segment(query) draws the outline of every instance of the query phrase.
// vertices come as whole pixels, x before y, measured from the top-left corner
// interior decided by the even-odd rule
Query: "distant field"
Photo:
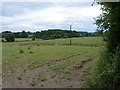
[[[77,46],[75,45],[82,46],[103,46],[104,44],[102,40],[102,37],[81,37],[77,38],[72,38],[72,45],[75,46],[73,45]],[[62,39],[55,39],[47,40],[37,39],[34,41],[33,42],[31,38],[16,38],[16,40],[15,38],[16,42],[20,42],[22,44],[24,43],[22,42],[27,43],[32,43],[41,44],[39,45],[44,44],[52,44],[65,45],[69,45],[69,38],[64,39],[60,38]]]
[[[68,76],[68,73],[73,73],[71,72],[75,70],[70,70],[73,69],[77,70],[73,67],[77,67],[80,63],[81,61],[85,61],[85,62],[95,59],[93,60],[97,60],[99,56],[99,51],[102,45],[103,47],[104,45],[104,44],[101,37],[82,37],[78,38],[72,38],[72,46],[69,46],[69,39],[62,39],[44,40],[38,39],[34,41],[33,41],[30,39],[24,39],[22,38],[16,39],[16,42],[9,43],[7,42],[3,42],[2,45],[2,52],[3,70],[3,74],[5,74],[5,80],[8,80],[8,82],[6,81],[3,83],[4,87],[11,87],[12,84],[13,86],[14,87],[19,86],[14,83],[10,84],[9,81],[10,80],[14,79],[13,81],[17,83],[20,83],[21,81],[24,82],[19,85],[22,87],[33,87],[35,83],[35,87],[42,87],[41,84],[44,87],[50,87],[48,84],[48,86],[44,83],[54,82],[51,87],[53,87],[55,83],[56,86],[57,87],[61,87],[64,85],[60,84],[59,83],[59,77],[62,76],[66,77],[67,79],[71,79],[74,81],[70,81],[73,85],[72,87],[82,87],[80,86],[75,86],[74,82],[75,79],[77,83],[78,82],[74,77],[74,75],[70,74]],[[40,73],[44,73],[44,75],[40,76],[40,80],[38,80],[38,77]],[[26,78],[29,76],[28,82],[27,83]],[[70,86],[67,83],[65,87]],[[65,81],[60,81],[62,82],[66,83],[69,81],[64,82]],[[81,78],[76,76],[76,78],[80,79]],[[80,72],[79,72],[75,74],[78,74],[79,76]],[[31,72],[31,75],[26,75],[29,74],[30,74]],[[46,74],[47,74],[49,75],[47,77]],[[11,77],[11,79],[7,78],[10,77]],[[57,81],[58,83],[57,85],[56,83]],[[34,71],[39,70],[36,72]],[[53,73],[51,74],[48,73]],[[31,77],[32,79],[29,78]],[[19,75],[18,73],[19,71]]]

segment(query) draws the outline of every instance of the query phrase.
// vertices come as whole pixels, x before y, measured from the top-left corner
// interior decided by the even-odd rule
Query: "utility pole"
[[[71,36],[71,30],[72,26],[70,24],[70,47],[72,45]]]

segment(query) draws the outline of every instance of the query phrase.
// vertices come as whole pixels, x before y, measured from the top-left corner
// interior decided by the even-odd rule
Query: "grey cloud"
[[[6,3],[8,2],[4,3],[3,2],[2,12],[3,10],[3,15],[6,19],[6,22],[3,22],[2,26],[4,31],[6,30],[19,31],[23,30],[23,29],[27,31],[28,30],[33,31],[31,32],[37,31],[55,28],[60,29],[68,30],[69,28],[70,23],[72,24],[73,28],[73,30],[82,31],[87,31],[92,32],[90,31],[95,31],[96,26],[93,26],[93,21],[94,23],[93,17],[87,17],[83,18],[79,17],[81,15],[78,15],[78,17],[72,15],[74,15],[74,9],[72,9],[73,11],[66,11],[62,12],[60,8],[60,12],[58,12],[58,8],[57,10],[55,9],[56,7],[69,8],[78,8],[78,12],[79,11],[79,7],[89,7],[91,6],[91,2],[89,3],[77,3],[79,2],[71,3],[55,3],[57,2],[48,3],[44,2],[38,3],[39,2],[35,3],[31,2],[31,3],[20,2],[14,3],[16,2]],[[56,15],[60,15],[57,18],[53,16],[53,17],[51,17],[50,16],[50,21],[45,21],[43,16],[48,15],[51,10],[52,7],[52,11],[55,12]],[[66,12],[65,13],[67,12],[67,17],[66,15],[65,20],[64,17],[61,17],[62,13]],[[55,18],[62,21],[55,21],[51,19],[51,18]],[[43,11],[42,13],[43,13],[42,18],[39,16],[42,14],[38,12]],[[35,17],[34,15],[38,15],[37,14],[39,15]],[[78,13],[77,11],[75,15]],[[48,12],[46,11],[47,9],[48,11]],[[52,15],[50,12],[51,16],[52,16]],[[71,16],[70,14],[68,13],[71,13]],[[31,15],[32,17],[29,16]],[[49,19],[48,16],[47,18]],[[58,13],[56,13],[57,11]],[[62,18],[63,20],[61,20]],[[8,19],[8,23],[7,21]],[[58,19],[59,18],[61,19]]]

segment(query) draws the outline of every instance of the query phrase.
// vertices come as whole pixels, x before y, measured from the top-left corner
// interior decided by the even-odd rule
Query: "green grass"
[[[34,41],[33,42],[31,38],[15,38],[15,42],[16,40],[17,44],[19,43],[20,44],[24,44],[22,45],[26,44],[30,44],[28,43],[32,44],[30,43],[39,44],[52,44],[65,45],[69,45],[69,38],[62,39],[64,38],[59,39],[55,39],[47,40],[37,39]],[[104,44],[102,40],[102,37],[81,37],[77,38],[72,38],[72,43],[73,47],[75,44],[75,46],[77,45],[80,46],[78,45],[83,46],[103,46]],[[21,43],[22,42],[24,43]]]
[[[99,53],[101,49],[101,47],[104,47],[105,43],[104,44],[101,37],[80,37],[78,38],[72,38],[72,46],[69,45],[69,39],[59,39],[45,40],[37,39],[34,41],[30,40],[32,39],[18,38],[17,37],[16,42],[2,42],[2,59],[3,67],[2,65],[3,71],[4,72],[6,72],[6,70],[12,70],[12,73],[14,73],[18,70],[16,69],[19,68],[23,71],[20,72],[26,73],[27,71],[29,72],[30,70],[33,71],[37,68],[39,69],[46,68],[48,69],[46,71],[38,72],[38,74],[32,77],[38,77],[38,79],[34,79],[30,82],[28,83],[32,86],[37,86],[39,82],[45,82],[53,78],[58,77],[63,74],[68,75],[71,73],[70,68],[75,66],[76,65],[80,64],[80,61],[85,60],[93,59],[93,57],[97,57],[96,60],[99,58]],[[82,72],[89,74],[89,76],[86,81],[88,82],[87,85],[89,86],[92,84],[88,81],[94,81],[94,80],[89,78],[93,77],[93,76],[95,65],[94,65],[88,69],[87,69]],[[21,76],[19,76],[15,78],[19,80],[21,80],[25,79]],[[50,72],[50,71],[54,72],[54,73],[50,75],[46,74]],[[71,80],[73,78],[68,77],[67,80]],[[56,44],[58,45],[55,45]],[[57,84],[57,81],[56,82]]]
[[[66,62],[61,66],[64,67],[65,68],[73,65],[77,63],[81,60],[85,59],[90,58],[97,54],[100,48],[100,46],[104,45],[104,44],[101,37],[81,37],[79,38],[73,38],[72,41],[72,46],[69,46],[69,39],[62,39],[44,40],[39,40],[33,41],[29,39],[15,39],[18,41],[12,43],[4,42],[2,44],[2,53],[3,69],[5,68],[9,68],[9,67],[17,65],[17,66],[27,64],[28,62],[41,63],[47,61],[59,59],[64,58],[68,56],[85,52],[89,52],[87,54],[80,56],[74,57],[65,61]],[[58,44],[57,46],[53,45],[48,45],[51,44]],[[54,67],[57,68],[62,67],[60,66]],[[34,68],[34,65],[33,67],[30,68]],[[37,45],[40,44],[40,46]]]

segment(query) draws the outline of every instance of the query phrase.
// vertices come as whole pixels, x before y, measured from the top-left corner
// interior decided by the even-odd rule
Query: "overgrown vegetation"
[[[106,44],[106,49],[102,52],[100,60],[98,62],[96,72],[97,70],[96,74],[96,78],[94,87],[110,88],[117,89],[115,90],[120,89],[120,81],[119,83],[120,79],[120,26],[119,22],[120,14],[120,2],[100,2],[102,3],[98,3],[102,5],[102,8],[103,12],[96,20],[96,24],[98,25],[98,29],[100,30],[104,30],[106,32],[105,36],[105,40],[107,45]]]

